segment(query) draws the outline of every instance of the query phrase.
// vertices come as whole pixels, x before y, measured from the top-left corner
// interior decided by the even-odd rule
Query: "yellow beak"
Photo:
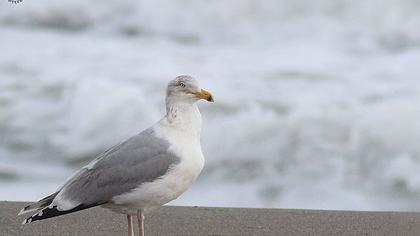
[[[201,89],[201,91],[194,93],[194,95],[201,99],[204,99],[210,102],[214,102],[213,98],[211,93],[203,89]]]

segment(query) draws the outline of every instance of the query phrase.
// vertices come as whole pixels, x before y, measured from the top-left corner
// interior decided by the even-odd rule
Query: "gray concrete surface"
[[[420,235],[420,213],[372,212],[330,211],[308,210],[260,209],[225,208],[189,207],[160,207],[146,215],[146,236],[163,235],[198,235],[202,236],[239,235],[317,235],[321,236],[338,235]],[[0,236],[20,235],[126,235],[126,216],[115,214],[99,207],[67,215],[32,223],[28,225],[21,225],[22,216],[15,216],[26,203],[18,202],[0,202]]]

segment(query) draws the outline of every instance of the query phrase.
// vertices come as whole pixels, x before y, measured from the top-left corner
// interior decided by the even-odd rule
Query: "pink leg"
[[[128,227],[128,236],[134,236],[133,226],[132,221],[132,217],[131,215],[127,215]]]
[[[137,213],[138,222],[139,226],[139,236],[144,236],[144,218],[145,218],[142,210],[138,210]]]

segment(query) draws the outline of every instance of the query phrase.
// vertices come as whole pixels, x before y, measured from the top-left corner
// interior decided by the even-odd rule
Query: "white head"
[[[192,104],[201,99],[204,99],[210,102],[214,101],[211,93],[205,90],[200,88],[198,82],[193,77],[186,75],[180,75],[174,79],[169,82],[166,93],[166,104],[183,103],[187,103]]]

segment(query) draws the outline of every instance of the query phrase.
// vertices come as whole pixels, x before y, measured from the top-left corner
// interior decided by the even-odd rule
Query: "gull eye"
[[[179,85],[180,86],[184,88],[186,87],[185,83],[184,82],[180,82]]]

